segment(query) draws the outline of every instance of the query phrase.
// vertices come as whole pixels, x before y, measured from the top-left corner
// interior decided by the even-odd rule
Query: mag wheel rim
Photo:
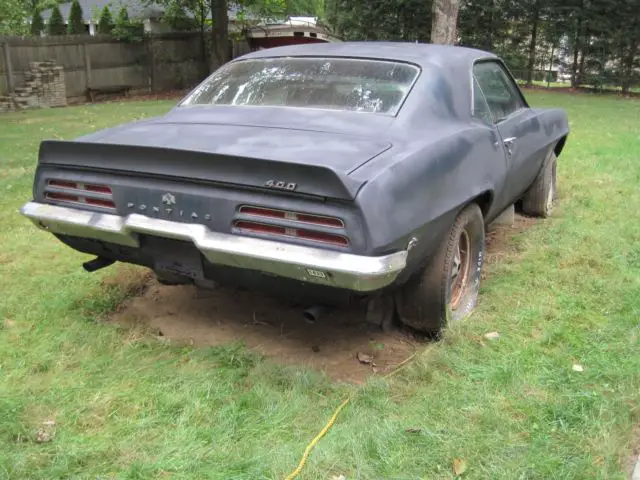
[[[471,244],[469,235],[466,229],[461,232],[457,240],[451,270],[450,280],[451,282],[451,297],[450,306],[452,310],[456,310],[460,304],[469,281],[470,273]]]
[[[556,194],[556,167],[555,162],[552,168],[551,182],[546,201],[546,205],[547,213],[551,213],[553,209],[553,205],[555,200]]]

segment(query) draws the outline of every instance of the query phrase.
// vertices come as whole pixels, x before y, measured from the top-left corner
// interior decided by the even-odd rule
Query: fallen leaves
[[[466,472],[467,468],[467,464],[465,460],[460,458],[455,458],[453,462],[453,470],[455,475],[462,475]]]
[[[359,352],[357,354],[357,359],[360,363],[375,366],[375,365],[373,361],[373,357],[369,355]]]
[[[46,443],[52,441],[55,436],[56,427],[56,422],[53,420],[48,420],[43,422],[41,426],[36,433],[35,439],[36,443]]]

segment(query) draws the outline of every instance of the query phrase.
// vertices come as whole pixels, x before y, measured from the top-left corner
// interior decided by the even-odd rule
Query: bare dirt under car
[[[552,210],[556,187],[556,162],[569,132],[566,114],[558,109],[531,109],[501,60],[489,53],[458,47],[368,42],[285,47],[251,53],[218,69],[164,117],[104,130],[73,141],[43,141],[34,182],[34,199],[22,207],[22,213],[71,247],[97,257],[84,265],[89,271],[120,261],[148,266],[165,282],[206,284],[211,281],[270,291],[310,305],[336,305],[366,299],[372,315],[387,323],[396,312],[402,322],[424,332],[437,333],[450,321],[464,318],[475,306],[484,256],[485,226],[515,202],[529,215],[548,216]]]

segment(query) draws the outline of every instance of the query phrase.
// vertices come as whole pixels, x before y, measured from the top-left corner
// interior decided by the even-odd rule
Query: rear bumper
[[[357,292],[368,292],[378,290],[392,284],[406,265],[407,251],[401,251],[379,257],[362,256],[260,239],[213,232],[203,225],[181,223],[152,218],[137,214],[131,214],[125,217],[33,202],[29,202],[22,207],[21,213],[33,221],[36,226],[52,233],[93,239],[133,247],[140,247],[139,234],[143,234],[192,242],[207,260],[211,263],[264,272],[305,282],[340,288]]]

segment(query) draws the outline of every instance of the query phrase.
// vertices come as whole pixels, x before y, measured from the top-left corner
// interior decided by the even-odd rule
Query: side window
[[[474,99],[473,116],[478,119],[490,125],[494,123],[492,115],[486,100],[484,94],[478,84],[478,82],[475,77],[473,80],[473,97]]]
[[[480,62],[475,64],[473,70],[474,76],[478,84],[484,95],[494,120],[496,123],[507,117],[514,112],[525,107],[519,94],[516,86],[499,63],[490,61]]]

